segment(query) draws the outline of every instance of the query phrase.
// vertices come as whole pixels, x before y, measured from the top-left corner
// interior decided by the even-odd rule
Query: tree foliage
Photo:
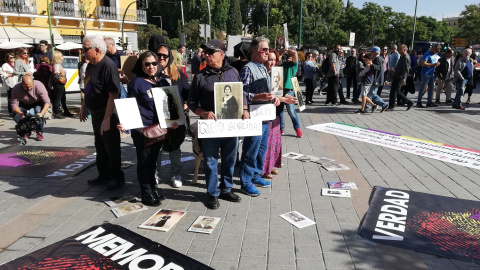
[[[145,49],[148,47],[148,43],[151,36],[155,34],[159,35],[163,35],[167,44],[168,44],[169,40],[168,36],[166,31],[162,31],[160,28],[155,25],[151,24],[147,24],[147,25],[138,27],[138,48],[141,49]]]
[[[461,14],[462,18],[459,21],[459,29],[460,27],[459,35],[460,37],[467,38],[470,44],[476,44],[480,43],[480,4],[475,5],[467,5],[465,10]]]
[[[242,16],[240,10],[240,5],[239,0],[231,0],[228,13],[228,19],[226,25],[226,31],[228,35],[241,35],[242,29]]]

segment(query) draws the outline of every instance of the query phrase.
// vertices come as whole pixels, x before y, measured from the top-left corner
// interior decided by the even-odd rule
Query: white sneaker
[[[171,183],[174,188],[180,188],[182,185],[181,176],[179,175],[173,175],[171,179]]]

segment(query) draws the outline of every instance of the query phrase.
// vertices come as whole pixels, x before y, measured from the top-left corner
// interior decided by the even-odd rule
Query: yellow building
[[[75,0],[55,1],[57,0],[0,0],[0,42],[14,41],[32,44],[38,44],[40,40],[47,40],[50,44],[49,33],[49,28],[47,12],[47,5],[50,5],[52,26],[55,44],[60,44],[68,41],[77,43],[81,43],[81,37],[86,33],[86,35],[99,35],[111,37],[117,42],[121,36],[122,19],[125,13],[126,8],[130,5],[125,17],[124,30],[124,42],[128,41],[129,47],[133,50],[138,49],[137,36],[137,26],[146,24],[147,19],[145,10],[136,10],[136,4],[131,4],[133,0],[85,0],[81,1]],[[86,10],[85,16],[82,16],[82,10]],[[84,29],[84,21],[86,24],[86,29]]]

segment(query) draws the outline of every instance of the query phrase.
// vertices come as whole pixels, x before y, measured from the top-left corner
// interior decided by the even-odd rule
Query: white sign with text
[[[198,138],[215,138],[228,137],[251,136],[262,136],[262,121],[255,119],[230,119],[212,120],[198,119]]]
[[[249,107],[250,112],[249,112],[251,120],[252,119],[266,121],[274,120],[276,117],[276,108],[274,104],[253,104],[249,105]]]

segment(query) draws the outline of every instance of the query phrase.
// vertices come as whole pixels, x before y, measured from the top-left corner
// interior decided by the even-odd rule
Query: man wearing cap
[[[196,74],[193,79],[191,89],[187,103],[189,109],[199,116],[202,119],[208,119],[217,120],[215,115],[214,82],[239,82],[239,75],[237,70],[229,65],[224,59],[226,48],[224,42],[214,39],[201,45],[205,58],[207,66]],[[233,182],[233,175],[238,145],[238,137],[224,137],[220,138],[206,138],[202,139],[202,147],[207,190],[209,197],[207,204],[208,208],[216,210],[219,206],[218,198],[233,202],[238,202],[242,199],[232,192]],[[221,156],[221,176],[219,185],[217,166],[219,152]],[[248,118],[248,112],[244,111],[244,117]],[[244,99],[244,108],[246,108],[246,102]]]
[[[384,81],[383,59],[380,55],[380,48],[377,46],[375,46],[369,50],[372,56],[373,60],[370,66],[370,70],[374,72],[374,80],[372,86],[369,91],[367,95],[372,101],[372,102],[376,104],[372,108],[372,112],[376,110],[377,105],[381,107],[381,113],[388,107],[388,104],[383,101],[377,94],[377,90],[379,86],[383,85]]]
[[[436,44],[431,47],[431,49],[424,54],[420,64],[422,67],[421,72],[421,76],[422,82],[421,87],[418,92],[417,107],[420,108],[425,108],[422,104],[422,100],[425,89],[428,85],[428,97],[426,107],[437,107],[438,105],[433,102],[433,98],[434,82],[435,78],[434,74],[435,72],[435,68],[440,64],[438,61],[439,57],[437,53],[440,49],[440,45]]]

